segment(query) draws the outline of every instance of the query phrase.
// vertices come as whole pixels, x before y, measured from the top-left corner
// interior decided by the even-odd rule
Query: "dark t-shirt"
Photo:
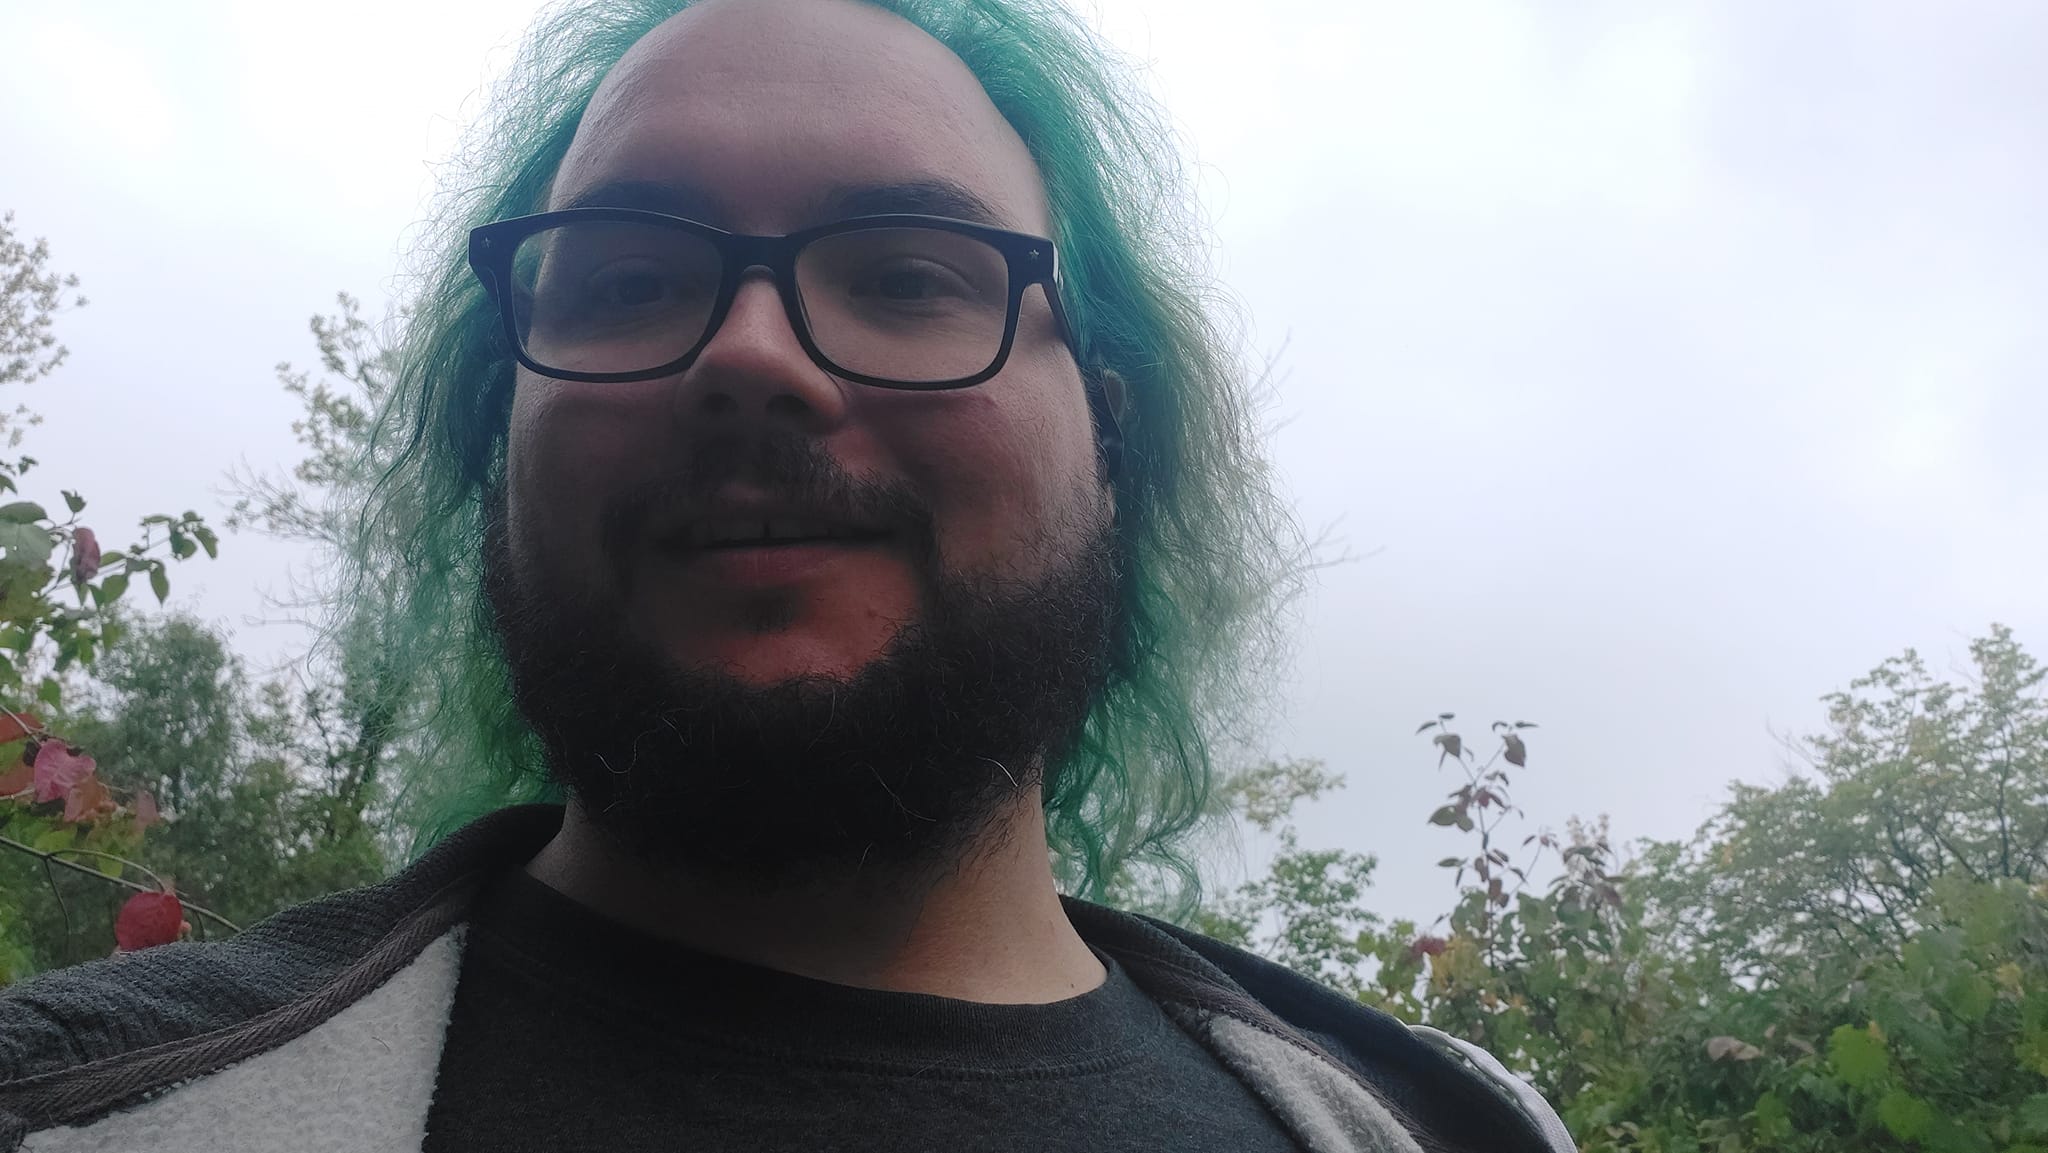
[[[1108,981],[1081,996],[1049,1005],[992,1005],[839,986],[706,955],[638,933],[587,911],[524,873],[513,873],[487,893],[472,922],[425,1141],[425,1150],[745,1150],[750,1152],[1164,1150],[1180,1153],[1293,1153],[1295,1146],[1260,1102],[1172,1021],[1107,957]]]

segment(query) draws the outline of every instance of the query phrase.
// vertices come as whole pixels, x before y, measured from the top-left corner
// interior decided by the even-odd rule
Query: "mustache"
[[[930,506],[905,484],[853,475],[815,440],[791,431],[779,431],[750,438],[708,438],[691,446],[676,469],[619,493],[601,513],[601,538],[607,554],[621,569],[634,544],[644,538],[650,519],[679,507],[707,504],[720,489],[739,482],[760,489],[772,499],[800,505],[831,518],[884,528],[928,570],[936,563],[936,538]]]

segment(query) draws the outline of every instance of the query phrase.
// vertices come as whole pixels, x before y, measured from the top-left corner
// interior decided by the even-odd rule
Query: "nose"
[[[757,420],[782,422],[814,435],[831,429],[846,418],[849,387],[813,361],[799,341],[772,275],[762,268],[746,273],[719,328],[678,382],[674,411],[677,419],[701,430],[707,421],[734,423]]]

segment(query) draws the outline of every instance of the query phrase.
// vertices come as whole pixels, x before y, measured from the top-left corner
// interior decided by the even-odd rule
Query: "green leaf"
[[[103,606],[117,601],[125,591],[130,578],[125,574],[115,574],[104,579],[98,587],[99,603]]]
[[[72,847],[75,840],[75,828],[70,826],[49,828],[32,841],[32,847],[41,852],[50,852]]]
[[[54,549],[54,542],[48,530],[38,525],[0,519],[0,548],[5,550],[7,560],[30,567],[42,565],[49,559]]]
[[[1962,1022],[1974,1023],[1982,1019],[1990,1010],[1994,997],[1994,991],[1990,983],[1973,970],[1965,968],[1954,973],[1947,982],[1943,998],[1954,1015]]]
[[[92,859],[98,870],[108,877],[120,878],[124,871],[124,862],[111,857],[98,857]]]
[[[68,490],[63,490],[62,495],[70,512],[75,514],[83,510],[87,502],[75,492]]]
[[[1783,1098],[1773,1091],[1767,1091],[1758,1098],[1753,1111],[1759,1135],[1771,1139],[1779,1138],[1790,1133],[1790,1111]]]
[[[1895,1087],[1886,1093],[1878,1105],[1879,1119],[1888,1131],[1901,1140],[1914,1141],[1925,1134],[1934,1119],[1934,1112],[1927,1102]]]
[[[1441,859],[1438,863],[1438,867],[1456,867],[1464,863],[1464,858],[1454,856]]]
[[[2030,1096],[2019,1104],[2015,1117],[2021,1132],[2027,1135],[2048,1137],[2048,1093],[2038,1093]]]
[[[198,547],[191,538],[184,533],[174,530],[170,536],[170,549],[175,559],[181,560],[189,558],[198,551]]]
[[[1428,820],[1431,825],[1448,826],[1457,822],[1459,818],[1458,810],[1455,805],[1445,805],[1433,812]]]
[[[1889,1069],[1889,1060],[1883,1041],[1869,1030],[1845,1025],[1836,1028],[1829,1037],[1829,1062],[1837,1077],[1852,1087],[1869,1090],[1886,1079]]]
[[[169,592],[169,580],[166,572],[160,565],[152,567],[150,574],[150,581],[151,587],[160,604],[166,600]]]
[[[217,559],[218,539],[213,530],[204,525],[198,525],[193,528],[193,533],[207,554],[210,559]]]
[[[1920,1144],[1929,1153],[1993,1153],[1993,1146],[1989,1137],[1977,1126],[1960,1123],[1950,1116],[1935,1114],[1930,1121]],[[2008,1148],[2005,1153],[2021,1153],[2022,1147]]]
[[[17,501],[0,506],[0,521],[22,524],[28,524],[46,519],[47,514],[41,505],[31,501]]]
[[[0,825],[9,837],[31,846],[50,829],[50,824],[46,819],[27,815],[23,810],[16,808],[4,823]],[[0,815],[6,814],[6,810],[0,810]]]
[[[44,677],[38,688],[38,698],[53,709],[61,708],[62,690],[61,683],[54,678]]]

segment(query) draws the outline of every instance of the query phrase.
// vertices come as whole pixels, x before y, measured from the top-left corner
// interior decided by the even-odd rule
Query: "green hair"
[[[1217,751],[1252,731],[1279,652],[1278,609],[1299,576],[1300,530],[1276,494],[1261,450],[1253,383],[1205,270],[1206,251],[1173,133],[1127,67],[1073,14],[1049,0],[866,0],[924,29],[963,60],[1028,147],[1045,180],[1080,362],[1091,372],[1114,371],[1127,385],[1125,464],[1116,482],[1122,557],[1121,624],[1109,680],[1045,802],[1049,842],[1069,891],[1098,897],[1154,876],[1187,907],[1196,894],[1187,837],[1213,810]],[[516,710],[480,580],[487,506],[503,477],[513,365],[501,343],[495,310],[464,264],[466,231],[477,224],[539,210],[589,100],[612,65],[640,38],[693,0],[584,0],[553,9],[534,29],[454,165],[460,179],[429,234],[400,340],[398,381],[375,426],[349,567],[342,636],[375,649],[389,692],[417,702],[421,748],[400,771],[400,813],[419,850],[483,813],[514,803],[561,798],[537,742]]]

